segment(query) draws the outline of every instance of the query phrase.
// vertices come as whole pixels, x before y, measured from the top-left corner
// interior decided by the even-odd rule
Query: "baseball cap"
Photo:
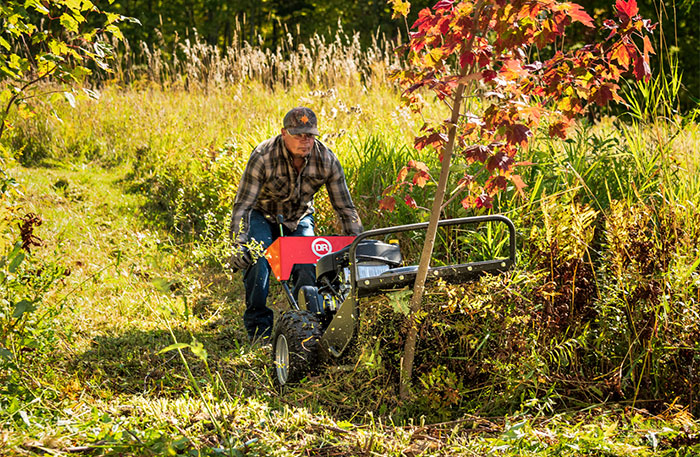
[[[295,107],[286,114],[283,120],[283,125],[287,132],[293,135],[304,133],[316,135],[320,135],[317,126],[317,119],[315,114],[311,109],[304,107]]]

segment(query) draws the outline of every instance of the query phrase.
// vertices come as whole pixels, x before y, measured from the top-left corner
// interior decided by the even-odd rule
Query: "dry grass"
[[[358,33],[346,34],[341,27],[331,41],[317,34],[308,43],[298,43],[289,32],[283,45],[268,49],[238,38],[241,34],[240,24],[237,24],[233,46],[223,49],[206,43],[194,32],[192,38],[176,38],[171,48],[166,49],[164,45],[149,45],[143,42],[134,45],[129,43],[113,43],[122,53],[115,63],[114,80],[131,84],[155,83],[165,88],[208,89],[225,87],[254,81],[268,87],[292,88],[299,85],[313,87],[351,87],[358,90],[387,85],[388,72],[400,64],[393,50],[396,44],[382,37],[374,40],[371,46],[362,48]]]

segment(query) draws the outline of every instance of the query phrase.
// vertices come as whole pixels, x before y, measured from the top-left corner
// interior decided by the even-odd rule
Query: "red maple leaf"
[[[532,134],[531,130],[526,126],[522,124],[511,124],[506,126],[506,138],[509,143],[516,144],[525,145]]]
[[[500,75],[504,77],[507,80],[517,80],[527,76],[530,73],[525,69],[524,69],[519,60],[511,59],[506,60],[499,71]]]
[[[564,121],[560,121],[554,123],[549,126],[548,132],[549,136],[554,137],[558,137],[562,139],[566,139],[567,135],[566,134],[566,130],[570,124]]]
[[[498,75],[497,71],[491,70],[485,70],[481,73],[484,81],[485,82],[489,82],[494,80]]]
[[[483,208],[488,209],[492,208],[492,206],[493,198],[487,194],[481,194],[480,196],[476,198],[475,203],[476,208],[481,209]]]
[[[417,204],[413,198],[409,195],[407,195],[404,197],[404,201],[410,208],[415,209],[417,208]]]
[[[454,2],[454,0],[442,0],[435,4],[433,8],[435,11],[439,11],[444,9],[448,9],[452,7]]]
[[[461,200],[461,204],[463,208],[468,210],[472,208],[474,205],[475,198],[472,196],[468,196]]]
[[[421,150],[427,146],[431,146],[437,150],[441,149],[443,145],[448,140],[447,135],[441,132],[434,132],[429,135],[424,136],[416,138],[414,144],[416,149]]]
[[[644,43],[643,51],[646,59],[648,60],[648,54],[655,54],[651,41],[648,35],[645,35],[643,39],[643,45]]]
[[[627,47],[628,46],[621,42],[614,45],[612,52],[610,53],[610,57],[616,59],[623,67],[627,67],[630,62],[630,54],[628,51]]]
[[[458,181],[457,186],[460,187],[465,187],[469,185],[473,182],[474,182],[474,176],[467,174],[466,174]]]
[[[582,23],[588,27],[593,27],[594,25],[592,18],[590,17],[580,5],[573,3],[569,3],[570,8],[569,15],[574,21],[578,21]]]
[[[465,52],[460,55],[460,61],[459,59],[460,67],[462,68],[467,67],[465,66],[470,65],[474,62],[475,56],[473,52]]]
[[[648,60],[646,60],[641,56],[637,54],[634,58],[634,72],[635,76],[638,80],[642,80],[647,81],[651,78],[651,71],[650,66]]]
[[[511,182],[515,185],[516,189],[521,196],[525,198],[524,188],[528,187],[527,186],[519,175],[511,175],[510,178]]]
[[[418,15],[418,19],[413,23],[412,29],[417,29],[419,33],[424,33],[432,24],[434,17],[432,13],[429,8],[423,8]],[[417,35],[414,31],[411,35],[411,40]]]
[[[407,162],[407,166],[409,169],[416,170],[421,170],[429,173],[429,169],[425,163],[420,161],[416,161],[412,159]]]
[[[446,35],[450,30],[450,26],[451,26],[449,17],[444,17],[438,22],[437,27],[439,30],[441,35]]]
[[[492,150],[489,146],[481,145],[471,145],[466,148],[463,153],[468,162],[472,163],[475,162],[485,162],[491,154]]]
[[[636,0],[617,0],[615,6],[619,16],[623,23],[629,22],[630,19],[638,14],[639,11]]]
[[[491,172],[497,169],[504,171],[509,171],[511,168],[514,162],[512,158],[503,152],[499,151],[490,158],[487,163],[487,169]]]
[[[502,175],[493,176],[488,179],[485,185],[485,189],[489,195],[493,195],[497,194],[501,190],[505,190],[507,186],[507,181],[506,177]]]
[[[426,172],[421,170],[415,173],[413,179],[413,184],[418,186],[422,189],[431,178],[430,175]]]
[[[401,168],[397,176],[397,183],[399,183],[405,181],[407,175],[410,168],[410,166],[406,166]]]
[[[395,206],[396,202],[394,197],[392,196],[388,196],[383,198],[379,201],[379,209],[387,211],[392,212],[395,210]]]
[[[613,94],[610,88],[607,84],[604,84],[596,90],[592,92],[589,100],[595,102],[598,106],[603,106],[607,105],[609,101],[613,99]]]

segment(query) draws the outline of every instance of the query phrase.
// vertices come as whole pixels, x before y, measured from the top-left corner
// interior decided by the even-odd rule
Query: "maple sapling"
[[[421,10],[411,29],[408,43],[398,50],[404,55],[405,68],[392,76],[402,87],[405,100],[412,109],[421,111],[418,95],[422,91],[431,91],[450,111],[450,118],[438,123],[424,125],[413,143],[418,151],[434,151],[440,155],[441,168],[411,303],[408,330],[401,372],[401,398],[408,398],[417,333],[415,317],[420,308],[439,218],[445,207],[444,198],[453,158],[468,165],[452,194],[461,198],[461,205],[467,210],[487,210],[493,207],[494,197],[511,185],[523,196],[526,184],[516,172],[518,152],[525,148],[537,131],[552,137],[565,138],[568,126],[592,103],[603,107],[611,101],[623,102],[618,94],[620,78],[631,73],[636,79],[648,79],[651,75],[649,57],[654,52],[648,35],[656,25],[640,17],[636,0],[617,0],[615,5],[616,17],[602,22],[607,37],[601,42],[589,43],[575,49],[564,50],[565,28],[575,23],[591,28],[596,27],[592,18],[576,3],[553,0],[489,0],[467,1],[441,0],[432,7]],[[379,209],[394,210],[397,196],[403,194],[404,202],[412,208],[419,207],[410,194],[415,186],[422,187],[432,175],[425,163],[413,160],[401,170],[395,183],[384,190]],[[407,16],[409,3],[402,0],[393,0],[395,17]]]

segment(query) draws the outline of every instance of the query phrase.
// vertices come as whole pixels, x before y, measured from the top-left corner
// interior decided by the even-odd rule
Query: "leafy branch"
[[[113,50],[104,40],[106,34],[119,39],[123,38],[117,24],[132,19],[100,9],[89,0],[78,1],[74,0],[5,0],[0,8],[0,106],[4,107],[0,115],[0,139],[10,125],[7,120],[13,105],[21,109],[32,96],[31,91],[42,82],[49,81],[65,85],[79,82],[92,73],[92,66],[106,71],[110,70],[109,61],[113,56]],[[30,110],[20,109],[20,116],[27,117],[32,115]]]

